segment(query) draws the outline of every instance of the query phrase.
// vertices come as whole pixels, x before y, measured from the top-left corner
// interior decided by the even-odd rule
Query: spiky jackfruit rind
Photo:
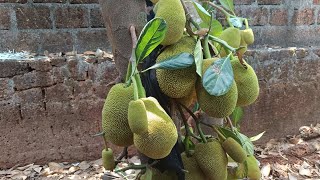
[[[147,115],[146,108],[143,101],[140,99],[134,101],[130,101],[128,111],[128,118],[129,126],[132,132],[138,134],[144,133],[148,131],[148,119]]]
[[[247,156],[246,152],[244,150],[240,144],[232,138],[230,137],[228,137],[222,144],[222,146],[226,153],[235,161],[239,163],[243,163],[246,160]]]
[[[246,44],[250,45],[254,43],[254,34],[252,29],[251,28],[247,28],[249,29],[246,29],[242,31],[242,36],[246,43]]]
[[[191,106],[195,101],[196,99],[196,91],[195,86],[194,88],[187,96],[180,98],[176,99],[178,102],[186,106],[187,107]]]
[[[102,125],[103,131],[105,135],[106,140],[116,145],[121,146],[129,146],[133,144],[133,134],[129,126],[128,119],[128,110],[129,102],[134,99],[133,94],[134,93],[133,86],[125,87],[126,85],[124,83],[120,83],[113,86],[110,90],[105,101],[102,112]]]
[[[238,93],[238,94],[237,106],[244,107],[242,106],[247,106],[255,102],[259,95],[259,82],[256,74],[252,67],[243,60],[245,66],[242,65],[238,59],[239,58],[234,58],[236,59],[231,60],[231,62],[234,74],[234,79],[237,85]]]
[[[167,24],[168,30],[166,33],[165,37],[161,44],[164,45],[170,45],[175,43],[179,41],[179,40],[183,35],[184,30],[186,22],[186,18],[184,9],[180,1],[181,0],[159,0],[157,4],[157,8],[156,12],[155,17],[159,17],[164,19],[165,20]]]
[[[217,118],[223,118],[228,116],[232,113],[236,106],[238,95],[238,93],[235,81],[233,83],[229,91],[225,94],[221,96],[215,96],[211,95],[206,91],[201,82],[201,80],[198,80],[196,86],[196,91],[198,102],[200,106],[200,108],[210,116]],[[203,71],[204,73],[207,69],[217,58],[213,58],[211,59],[205,59],[203,62]]]
[[[176,142],[178,137],[177,130],[172,120],[163,109],[155,98],[151,97],[146,98],[141,98],[145,105],[147,111],[148,123],[148,131],[144,133],[140,134],[134,134],[134,143],[137,149],[142,153],[148,157],[154,159],[161,159],[168,156]]]
[[[108,148],[109,149],[103,149],[102,154],[102,161],[103,167],[107,170],[113,170],[115,167],[115,163],[112,149]]]
[[[238,28],[230,27],[226,29],[220,34],[219,38],[227,42],[230,46],[234,48],[238,48],[240,47],[241,39],[241,33],[239,29]],[[220,56],[223,57],[227,56],[227,55],[223,47],[221,47]]]
[[[182,98],[190,94],[194,88],[197,77],[195,67],[194,65],[188,68],[172,70],[162,69],[157,69],[156,74],[157,80],[160,88],[163,93],[172,98]],[[165,60],[170,57],[177,55],[184,52],[188,53],[193,54],[194,48],[196,44],[196,40],[193,37],[185,36],[179,40],[179,42],[166,48],[161,54],[157,57],[156,62],[161,62]]]
[[[204,174],[198,165],[196,160],[194,156],[190,157],[187,157],[186,153],[182,153],[181,156],[183,162],[184,168],[184,169],[188,171],[189,172],[185,173],[185,180],[206,180],[206,178]]]
[[[200,143],[195,146],[194,156],[199,166],[208,179],[215,180],[226,180],[227,178],[227,163],[228,163],[226,154],[221,145],[217,140],[210,142],[203,144],[205,143]]]

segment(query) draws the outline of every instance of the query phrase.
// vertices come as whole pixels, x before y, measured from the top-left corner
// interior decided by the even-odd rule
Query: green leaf
[[[229,20],[232,24],[233,25],[236,27],[241,28],[243,26],[243,22],[242,18],[238,17],[231,17],[233,18],[229,18]]]
[[[199,16],[203,22],[200,25],[200,27],[205,28],[209,28],[210,23],[211,19],[211,15],[210,14],[203,6],[198,3],[194,1],[193,2],[194,6]],[[210,34],[214,36],[219,36],[223,30],[223,28],[221,24],[218,20],[214,19],[213,18],[211,25],[211,29]]]
[[[238,143],[242,145],[241,141],[240,140],[236,134],[231,130],[223,127],[219,127],[218,129],[226,138],[230,137],[237,141]]]
[[[237,136],[241,142],[243,148],[247,153],[249,155],[253,155],[254,153],[254,146],[249,138],[243,134],[237,131],[235,131]]]
[[[168,70],[182,69],[188,67],[189,67],[194,64],[194,56],[188,53],[184,53],[186,52],[173,56],[172,56],[167,59],[155,64],[147,69],[142,71],[143,72],[147,71],[151,69],[170,69]]]
[[[212,41],[216,42],[220,44],[224,47],[233,52],[235,52],[237,49],[234,48],[229,45],[228,44],[227,42],[214,36],[210,35],[209,34],[209,39]]]
[[[221,58],[217,60],[212,64],[210,66],[205,72],[203,76],[202,81],[203,86],[210,95],[219,96],[226,94],[232,86],[234,77],[233,75],[233,71],[230,60],[230,56],[231,54],[230,53],[227,57]]]
[[[219,0],[219,1],[224,8],[232,12],[233,14],[234,12],[234,4],[233,0]]]
[[[137,65],[140,62],[152,52],[163,40],[167,31],[167,25],[164,19],[160,18],[154,18],[145,25],[138,39],[137,44],[135,51]]]
[[[199,76],[202,77],[202,71],[203,59],[203,55],[201,43],[200,38],[199,38],[195,47],[194,52],[194,56],[196,67],[196,71]]]
[[[250,141],[253,142],[258,140],[264,135],[265,131],[257,135],[250,138]]]
[[[244,113],[243,114],[243,110],[242,108],[237,106],[234,110],[231,115],[231,118],[235,126],[237,126],[242,118]]]

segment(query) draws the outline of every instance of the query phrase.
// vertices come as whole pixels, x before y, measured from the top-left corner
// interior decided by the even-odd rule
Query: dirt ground
[[[255,146],[255,154],[260,163],[261,170],[264,180],[275,179],[303,180],[310,179],[320,179],[320,123],[315,126],[308,126],[300,127],[298,135],[291,135],[278,139],[271,139],[268,143]],[[0,170],[0,180],[5,180],[9,179],[18,180],[31,180],[35,179],[44,180],[86,179],[90,180],[101,179],[123,179],[120,175],[112,172],[105,171],[102,165],[101,159],[93,161],[86,162],[88,161],[69,163],[68,162],[62,163],[50,162],[45,165],[30,164],[22,167],[18,165],[6,170]],[[122,175],[127,177],[125,179],[134,179],[140,170],[127,170]],[[128,162],[137,164],[140,163],[136,157],[132,157]],[[120,163],[118,169],[127,166],[127,163]]]

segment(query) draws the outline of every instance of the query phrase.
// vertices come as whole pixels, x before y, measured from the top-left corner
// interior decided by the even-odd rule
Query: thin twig
[[[230,118],[231,117],[226,117],[227,122],[231,128],[232,130],[233,132],[235,128],[236,127],[234,127],[232,122]]]
[[[195,27],[197,30],[201,29],[201,28],[195,21],[192,17],[191,14],[187,8],[185,4],[184,0],[180,0],[182,4],[185,11],[187,21],[191,22]]]
[[[217,133],[218,137],[220,137],[224,142],[226,140],[225,136],[218,130],[216,126],[210,124],[200,121],[200,123],[213,129],[214,132]]]
[[[122,152],[121,153],[117,158],[116,160],[119,161],[123,158],[125,157],[126,159],[128,156],[128,147],[124,147]]]

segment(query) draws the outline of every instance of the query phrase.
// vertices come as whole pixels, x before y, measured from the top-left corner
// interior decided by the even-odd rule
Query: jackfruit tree
[[[103,165],[106,170],[117,172],[126,179],[126,169],[141,169],[135,179],[158,179],[197,180],[202,179],[219,180],[248,178],[249,179],[260,179],[261,175],[258,162],[255,158],[252,141],[256,140],[264,134],[249,138],[240,132],[240,123],[243,112],[242,108],[251,105],[257,100],[259,93],[259,85],[257,76],[249,61],[245,59],[248,46],[254,43],[254,33],[245,17],[239,17],[235,14],[233,0],[205,1],[163,0],[100,0],[109,41],[112,46],[116,67],[119,72],[118,78],[109,84],[111,88],[108,93],[102,111],[102,135],[105,146],[102,152]],[[128,162],[128,154],[127,149],[131,145],[137,149],[141,164],[135,164]],[[123,151],[116,159],[109,143],[123,147]],[[125,157],[129,165],[125,167],[117,166]],[[217,11],[223,14],[225,18],[219,21],[216,16]]]

